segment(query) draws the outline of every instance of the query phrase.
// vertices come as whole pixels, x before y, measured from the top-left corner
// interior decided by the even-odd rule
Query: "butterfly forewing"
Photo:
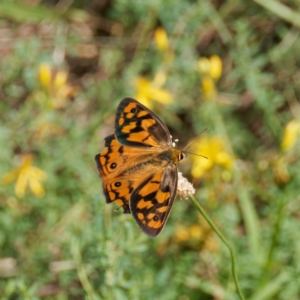
[[[132,98],[125,98],[120,103],[117,110],[115,125],[115,134],[118,141],[120,143],[127,146],[138,147],[171,147],[172,143],[169,131],[168,129],[156,114],[155,114],[143,105]]]
[[[143,232],[150,236],[155,237],[161,232],[168,218],[176,194],[177,184],[177,169],[175,164],[169,164],[167,167],[154,174],[149,177],[136,188],[131,195],[130,200],[130,209],[132,214]]]

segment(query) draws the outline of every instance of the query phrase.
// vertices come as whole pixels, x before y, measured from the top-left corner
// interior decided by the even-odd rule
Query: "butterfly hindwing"
[[[130,199],[130,209],[132,214],[143,232],[150,236],[155,237],[161,232],[168,218],[176,194],[177,186],[177,168],[175,164],[169,164],[156,173],[151,175],[132,192]]]
[[[97,168],[101,177],[103,181],[103,192],[106,198],[106,203],[116,202],[119,206],[123,207],[125,213],[130,213],[129,204],[129,200],[131,190],[132,192],[131,183],[125,180],[120,181],[117,176],[119,172],[117,166],[124,164],[124,159],[121,155],[123,151],[123,146],[118,143],[113,134],[105,138],[105,149],[101,153],[96,155],[94,159],[97,165]]]
[[[131,192],[134,190],[134,182],[129,180],[126,178],[117,178],[103,183],[103,191],[106,197],[106,202],[109,203],[114,202],[116,203],[124,209],[124,213],[126,214],[130,213],[129,202]]]
[[[134,147],[171,147],[172,143],[169,131],[168,129],[156,114],[151,111],[146,107],[132,98],[125,98],[120,103],[117,109],[115,124],[115,134],[118,142],[124,145]]]
[[[117,171],[116,167],[124,162],[121,155],[123,146],[119,144],[115,138],[114,134],[111,135],[107,136],[105,139],[105,148],[101,153],[96,155],[95,157],[95,161],[98,169],[102,178],[108,176],[112,173],[116,172]]]
[[[95,156],[95,160],[101,178],[103,182],[103,192],[106,198],[106,203],[115,202],[124,209],[124,213],[130,213],[129,202],[131,193],[140,185],[144,178],[140,174],[154,174],[160,166],[152,166],[149,162],[149,154],[142,155],[140,149],[138,148],[129,147],[120,145],[113,134],[105,138],[105,147],[103,151]],[[149,149],[150,157],[154,150]]]

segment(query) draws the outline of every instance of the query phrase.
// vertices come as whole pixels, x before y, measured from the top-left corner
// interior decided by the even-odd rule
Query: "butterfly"
[[[105,138],[105,147],[103,151],[95,156],[95,160],[99,174],[103,182],[103,191],[106,198],[106,203],[115,202],[124,209],[124,213],[131,213],[139,226],[143,232],[152,237],[156,237],[162,230],[169,216],[176,194],[177,189],[178,173],[176,164],[185,157],[185,153],[181,150],[175,149],[172,144],[172,139],[168,129],[159,117],[152,111],[137,101],[131,98],[125,98],[120,103],[117,109],[115,120],[115,133],[110,135]]]

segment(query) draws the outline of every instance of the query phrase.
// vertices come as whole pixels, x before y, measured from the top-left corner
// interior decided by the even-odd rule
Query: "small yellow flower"
[[[52,74],[51,73],[51,69],[49,64],[44,63],[42,64],[41,64],[38,71],[38,75],[39,81],[44,88],[47,89],[49,88],[51,81]]]
[[[194,224],[189,226],[186,224],[179,224],[181,225],[177,226],[175,233],[175,239],[179,242],[184,242],[194,240],[199,240],[203,238],[203,233],[204,235],[203,228],[199,225]]]
[[[39,68],[38,75],[39,81],[45,92],[45,97],[41,97],[48,99],[48,105],[53,108],[58,109],[66,107],[68,104],[68,100],[72,97],[78,93],[79,89],[78,87],[68,84],[67,81],[68,76],[67,72],[60,70],[54,75],[50,67],[50,65],[46,64],[41,64]],[[37,97],[41,98],[40,95]]]
[[[21,165],[13,170],[9,172],[2,177],[2,184],[9,184],[16,180],[15,189],[15,193],[17,197],[21,198],[25,195],[27,187],[38,197],[42,197],[46,194],[44,188],[40,182],[46,180],[46,173],[40,169],[32,165],[33,159],[32,154],[23,154]]]
[[[203,75],[208,75],[213,79],[216,81],[221,77],[222,73],[222,61],[220,57],[216,55],[212,55],[209,59],[205,57],[200,57],[198,61],[198,68],[199,72]]]
[[[209,59],[205,57],[201,57],[198,61],[198,69],[201,75],[202,75],[201,82],[202,89],[206,99],[211,100],[215,99],[216,94],[216,90],[215,85],[217,80],[221,77],[222,73],[222,61],[220,57],[216,55],[212,55]]]
[[[200,225],[194,225],[196,224],[192,225],[189,229],[190,235],[192,239],[201,239],[203,236],[203,230]]]
[[[154,33],[154,39],[156,46],[161,53],[163,53],[162,62],[162,64],[169,64],[173,61],[174,57],[174,53],[170,47],[168,37],[166,31],[161,27],[160,27],[156,29]]]
[[[161,27],[160,27],[156,29],[154,33],[154,37],[157,48],[162,51],[166,51],[169,47],[168,37],[166,31]]]
[[[233,157],[225,150],[225,144],[222,138],[218,137],[206,136],[201,138],[197,144],[196,152],[209,158],[207,159],[200,159],[198,158],[194,159],[192,170],[192,175],[196,178],[202,177],[205,172],[210,169],[215,165],[219,165],[229,170],[231,169],[234,161]]]
[[[181,225],[180,227],[179,225],[175,232],[175,238],[178,242],[182,242],[187,241],[189,240],[190,236],[188,228],[185,227]]]
[[[199,248],[199,243],[203,244],[202,248],[207,250],[211,252],[215,252],[218,251],[218,245],[216,239],[211,235],[212,231],[210,227],[204,224],[193,224],[191,225],[182,223],[178,225],[177,224],[174,236],[174,238],[176,242],[188,245],[191,247],[195,247],[196,246],[198,250]]]
[[[295,144],[300,133],[300,122],[297,120],[293,120],[289,122],[288,123],[285,128],[283,138],[281,144],[281,149],[284,151],[286,151],[292,148]]]
[[[220,57],[216,55],[212,55],[210,58],[210,64],[209,73],[212,78],[217,81],[221,76],[222,74],[222,61]]]
[[[151,101],[153,100],[163,104],[169,104],[173,101],[173,97],[172,94],[165,90],[161,88],[164,84],[166,80],[166,74],[162,71],[157,73],[153,81],[152,82],[148,81],[145,77],[138,77],[135,81],[135,85],[137,90],[135,96],[135,98],[139,100],[143,104],[151,109],[152,105]]]

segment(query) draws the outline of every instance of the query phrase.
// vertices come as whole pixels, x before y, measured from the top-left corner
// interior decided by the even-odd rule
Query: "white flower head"
[[[181,172],[178,172],[178,180],[177,191],[177,195],[179,195],[181,199],[188,199],[189,196],[195,194],[195,189],[194,189],[192,184],[185,178],[183,177]]]

